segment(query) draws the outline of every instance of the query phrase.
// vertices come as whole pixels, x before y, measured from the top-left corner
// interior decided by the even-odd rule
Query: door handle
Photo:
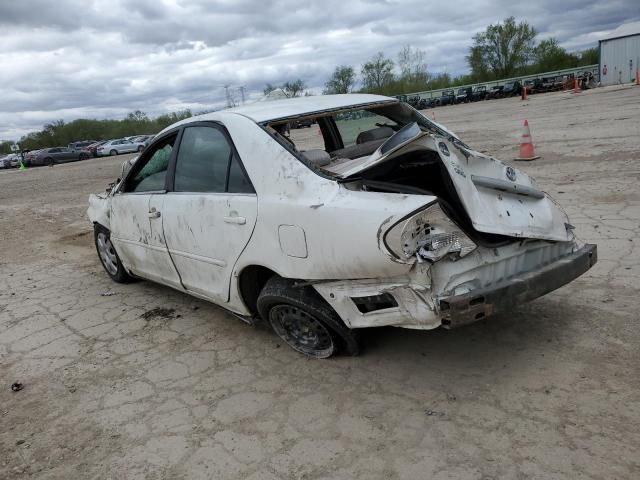
[[[158,218],[161,216],[161,212],[156,210],[157,209],[153,208],[148,212],[148,217],[153,219],[154,218]]]
[[[235,216],[225,216],[224,218],[224,222],[229,223],[242,225],[246,224],[246,219],[245,217]]]

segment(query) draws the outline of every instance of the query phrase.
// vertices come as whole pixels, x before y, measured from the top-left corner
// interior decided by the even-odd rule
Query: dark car
[[[74,150],[83,150],[87,147],[96,142],[96,140],[86,140],[82,141],[79,141],[71,143],[68,146],[69,149]]]
[[[477,86],[473,88],[472,97],[472,101],[477,101],[484,100],[488,97],[488,92],[486,86],[482,85],[484,86]]]
[[[454,104],[455,102],[455,95],[454,90],[445,90],[437,100],[437,104],[441,106],[443,105]]]
[[[503,97],[503,93],[504,86],[493,86],[489,92],[488,91],[487,97],[492,99],[501,98]]]
[[[521,94],[522,88],[521,82],[517,80],[515,81],[506,83],[503,88],[502,93],[504,97],[514,96],[518,96]]]
[[[93,143],[86,147],[85,149],[89,154],[92,157],[97,157],[97,148],[107,142],[105,141],[100,141]]]
[[[311,127],[313,123],[311,119],[300,119],[293,122],[292,121],[292,126],[294,129],[305,128],[309,128]]]
[[[25,158],[29,166],[47,165],[52,166],[55,164],[82,160],[90,157],[89,156],[88,152],[84,151],[73,150],[67,147],[54,147],[52,148],[47,148],[33,152],[29,152]]]
[[[464,87],[459,89],[455,98],[455,103],[466,103],[471,101],[472,99],[473,91],[472,87]]]

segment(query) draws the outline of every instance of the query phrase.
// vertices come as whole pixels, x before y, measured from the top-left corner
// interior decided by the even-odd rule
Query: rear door
[[[112,199],[110,224],[112,241],[124,265],[136,275],[181,289],[180,279],[167,249],[162,226],[163,219],[162,215],[163,203],[165,198],[168,167],[177,138],[177,132],[161,138],[135,163],[122,188]]]
[[[169,252],[179,273],[184,287],[188,290],[219,303],[227,302],[229,298],[229,286],[234,265],[251,237],[257,216],[257,198],[250,181],[227,133],[223,126],[203,121],[184,128],[174,166],[172,191],[166,194],[162,210],[164,234]]]

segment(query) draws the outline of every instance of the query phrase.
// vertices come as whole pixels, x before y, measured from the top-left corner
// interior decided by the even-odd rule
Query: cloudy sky
[[[536,26],[541,38],[555,36],[569,51],[597,45],[597,39],[624,23],[640,20],[639,0],[539,0],[527,3],[510,0],[450,0],[446,2],[427,0],[307,0],[0,0],[0,139],[16,139],[52,120],[82,118],[121,118],[137,108],[152,116],[178,109],[206,110],[224,105],[224,85],[245,86],[248,99],[257,96],[267,82],[275,84],[300,77],[317,92],[337,64],[348,64],[358,67],[379,50],[392,57],[407,43],[425,51],[429,72],[465,73],[465,55],[474,34],[512,14]]]

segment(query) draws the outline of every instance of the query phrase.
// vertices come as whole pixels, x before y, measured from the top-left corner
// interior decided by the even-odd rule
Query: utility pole
[[[239,87],[239,88],[241,95],[241,101],[244,106],[245,103],[245,88],[247,88],[243,85]]]
[[[228,85],[224,85],[226,101],[227,101],[227,108],[231,108],[235,105],[234,104],[230,91],[229,92],[230,85],[226,84]]]

